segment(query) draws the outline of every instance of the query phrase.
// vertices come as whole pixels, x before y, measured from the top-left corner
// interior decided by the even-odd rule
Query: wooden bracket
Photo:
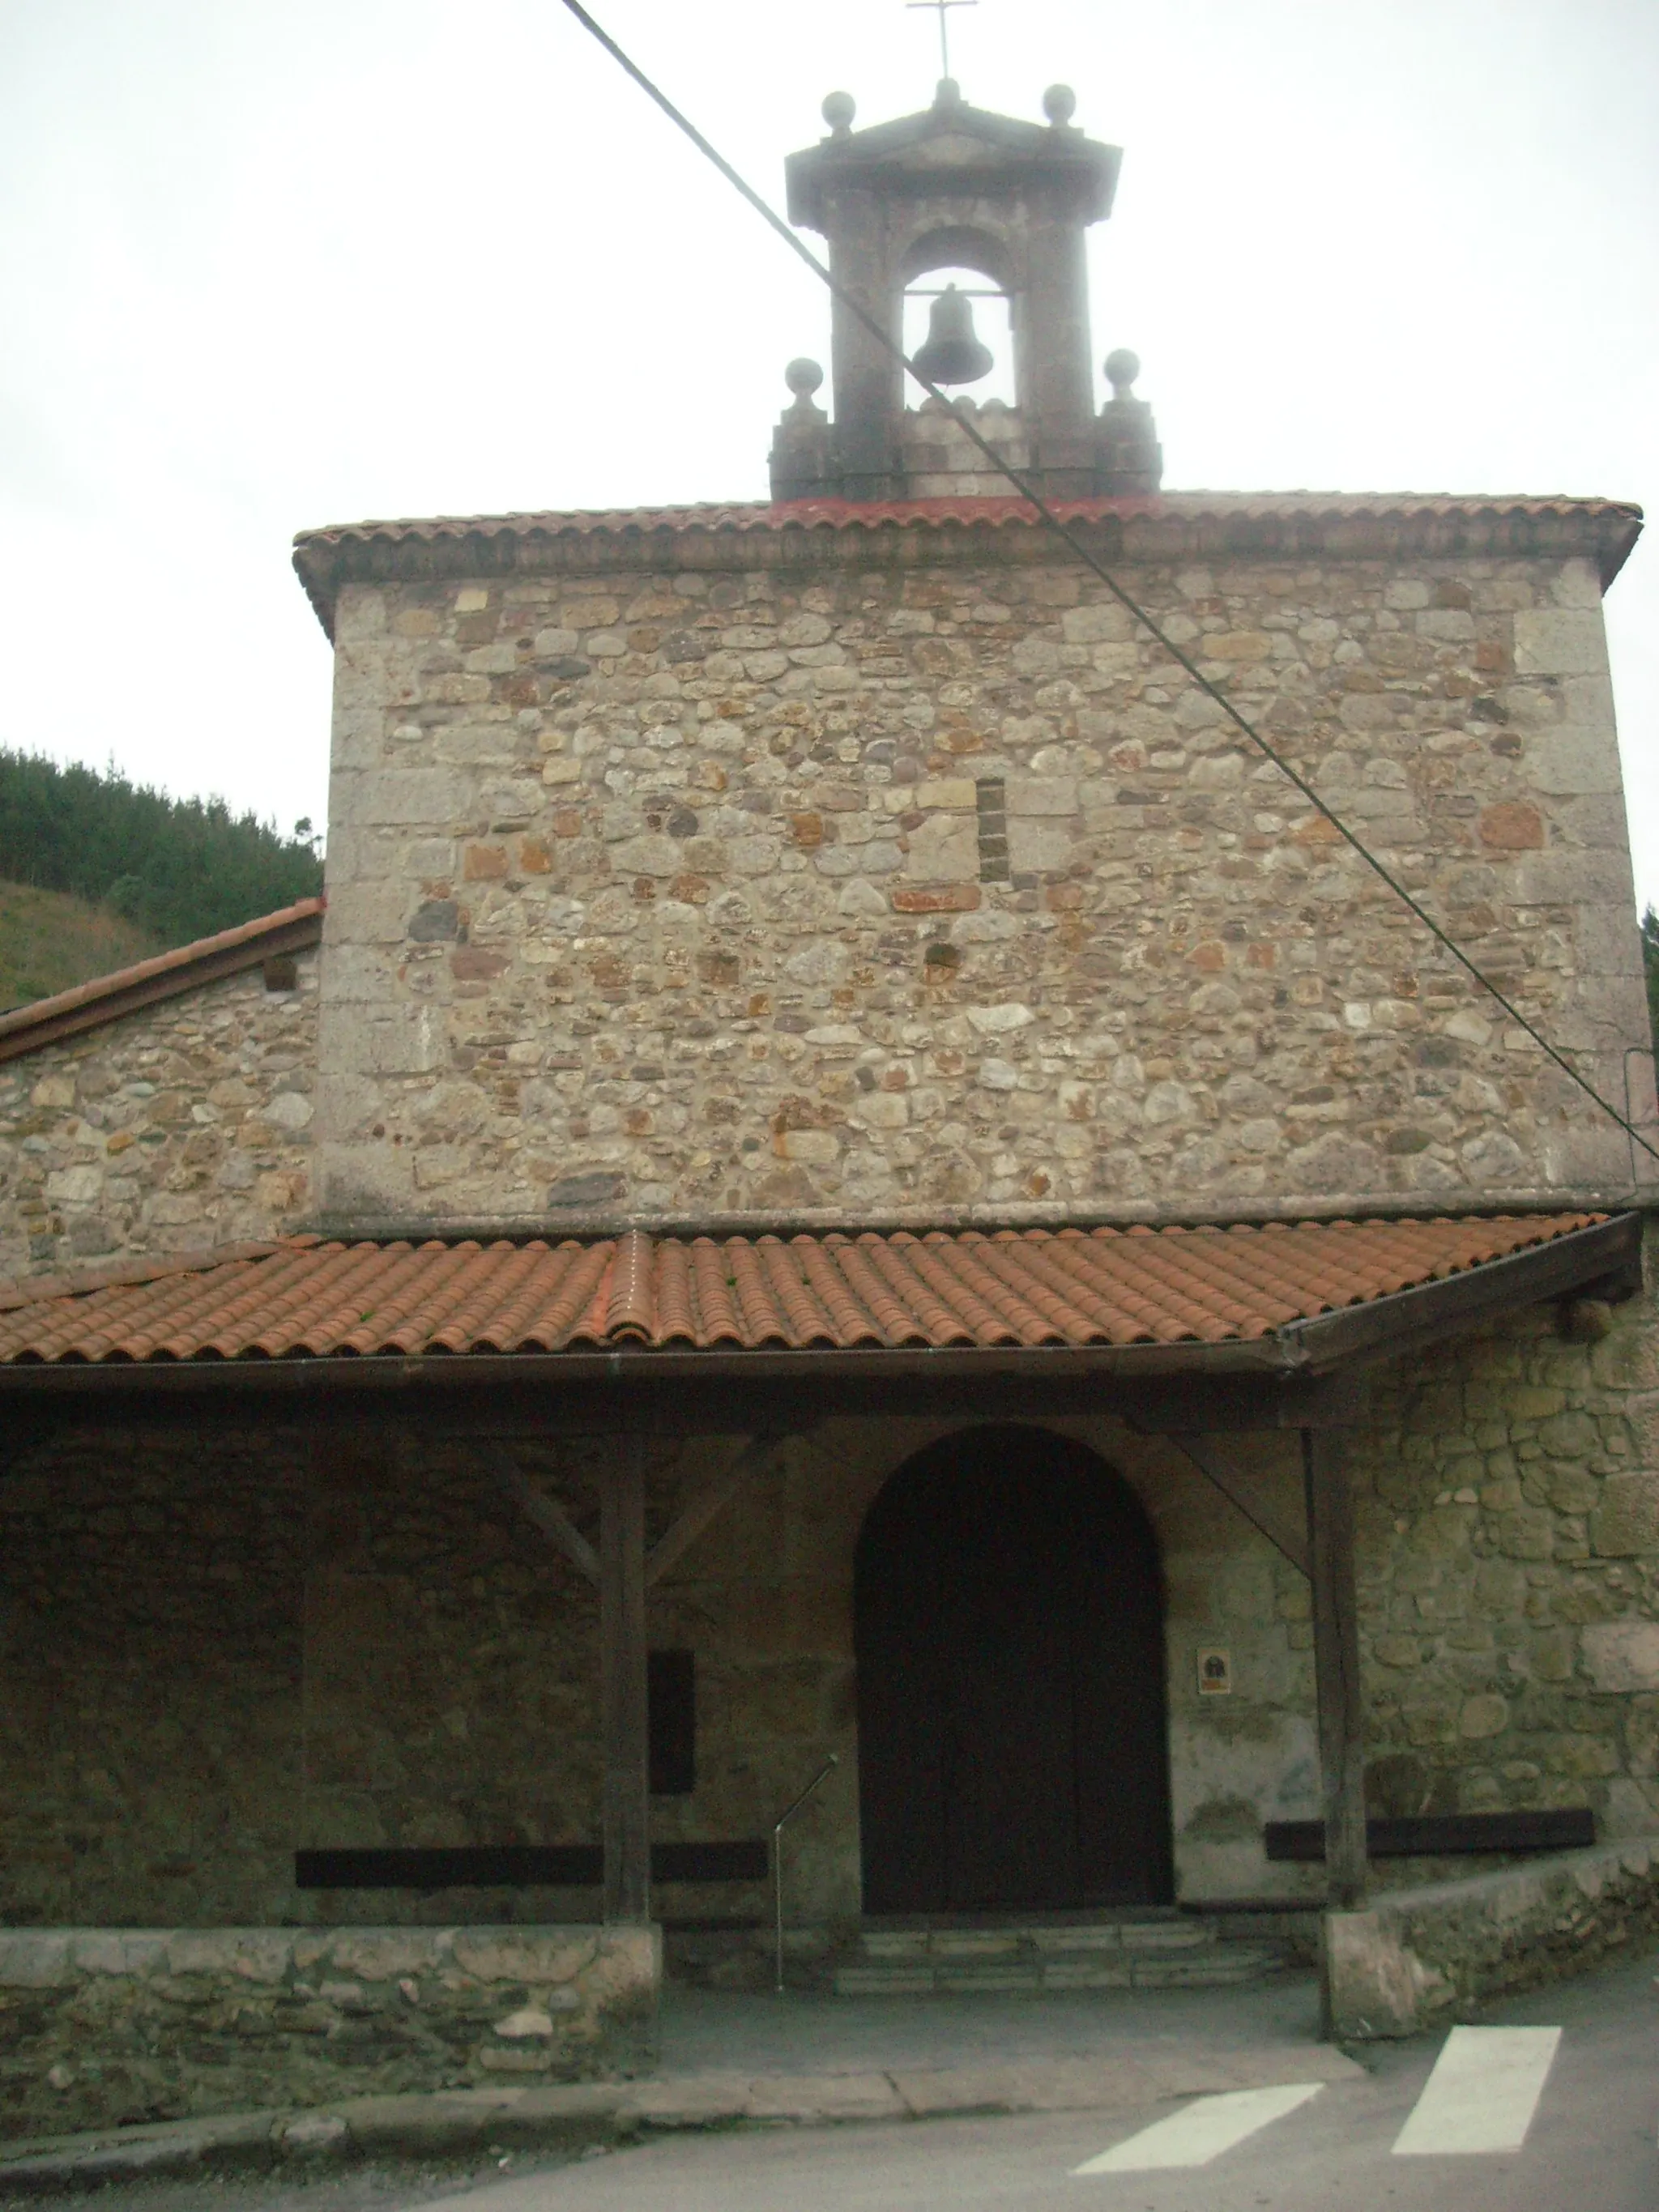
[[[549,1539],[554,1542],[589,1580],[597,1584],[601,1577],[599,1553],[573,1522],[561,1504],[531,1485],[509,1452],[502,1446],[486,1446],[484,1455],[500,1486],[527,1516]]]
[[[1261,1499],[1254,1484],[1204,1437],[1189,1432],[1170,1435],[1169,1439],[1209,1482],[1304,1577],[1311,1576],[1310,1553],[1305,1537],[1280,1517],[1273,1507]]]
[[[654,1586],[770,1460],[782,1439],[780,1432],[769,1432],[753,1437],[724,1473],[702,1486],[647,1554],[645,1571],[647,1588]]]
[[[750,1439],[725,1471],[703,1485],[646,1556],[645,1579],[647,1589],[659,1581],[771,1459],[782,1438],[782,1431],[765,1433]],[[558,1502],[535,1487],[525,1476],[509,1450],[500,1445],[485,1446],[483,1453],[501,1487],[538,1528],[565,1553],[586,1577],[597,1584],[602,1573],[599,1554]]]

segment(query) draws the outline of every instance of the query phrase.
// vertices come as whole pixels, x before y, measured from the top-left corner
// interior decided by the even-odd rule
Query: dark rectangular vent
[[[599,1887],[603,1879],[603,1854],[599,1845],[489,1846],[303,1850],[295,1853],[295,1886],[301,1889],[442,1889],[453,1887]],[[760,1881],[769,1871],[769,1848],[764,1839],[733,1841],[663,1842],[652,1846],[652,1878],[659,1881]]]
[[[690,1796],[696,1788],[696,1692],[695,1655],[690,1650],[672,1649],[649,1651],[647,1686],[649,1790],[653,1796]]]
[[[299,1850],[295,1854],[295,1884],[299,1889],[432,1889],[455,1887],[598,1887],[602,1881],[602,1853],[596,1845],[403,1848],[351,1848]]]
[[[1595,1842],[1594,1814],[1587,1809],[1374,1818],[1367,1821],[1367,1851],[1371,1858],[1549,1851],[1589,1847]],[[1325,1856],[1323,1822],[1307,1820],[1267,1823],[1264,1829],[1266,1856],[1269,1862],[1322,1862]]]
[[[771,1871],[769,1846],[764,1839],[724,1842],[659,1843],[651,1847],[652,1878],[658,1881],[764,1881]]]

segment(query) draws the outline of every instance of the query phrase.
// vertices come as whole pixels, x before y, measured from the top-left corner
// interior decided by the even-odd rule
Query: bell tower
[[[1121,371],[1132,355],[1112,356],[1113,398],[1098,416],[1094,408],[1085,230],[1111,213],[1121,150],[1091,140],[1071,122],[1076,102],[1069,88],[1053,86],[1044,97],[1047,127],[970,107],[947,76],[929,111],[855,132],[852,97],[835,92],[823,104],[829,137],[786,161],[789,218],[827,239],[832,276],[879,326],[901,341],[905,295],[933,271],[972,270],[1009,301],[1016,403],[959,401],[989,441],[1053,496],[1076,498],[1156,491],[1162,464],[1148,406],[1133,398]],[[830,495],[868,501],[1004,491],[1009,487],[933,399],[908,409],[904,370],[839,299],[832,319],[832,420],[814,399],[823,374],[811,361],[792,362],[785,377],[795,398],[777,427],[770,462],[774,500]],[[969,385],[988,372],[991,358],[974,332],[969,296],[949,286],[933,295],[930,333],[918,362],[939,385]]]

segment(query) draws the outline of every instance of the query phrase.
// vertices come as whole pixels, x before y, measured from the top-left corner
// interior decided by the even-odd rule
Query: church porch
[[[1009,1909],[1116,1909],[1325,1897],[1318,1864],[1266,1856],[1267,1824],[1321,1815],[1315,1604],[1300,1563],[1309,1460],[1344,1468],[1358,1505],[1355,1560],[1375,1812],[1585,1808],[1627,1830],[1643,1790],[1642,1699],[1593,1676],[1633,1638],[1581,1632],[1572,1688],[1544,1688],[1560,1623],[1529,1621],[1510,1553],[1477,1547],[1466,1510],[1436,1504],[1476,1443],[1471,1409],[1508,1396],[1522,1443],[1542,1374],[1577,1362],[1584,1418],[1617,1423],[1651,1358],[1644,1304],[1613,1309],[1606,1339],[1565,1346],[1552,1298],[1612,1282],[1632,1250],[1629,1227],[1592,1224],[1525,1247],[1527,1303],[1484,1261],[1431,1286],[1461,1292],[1457,1329],[1404,1358],[1377,1352],[1364,1399],[1349,1376],[1175,1368],[1137,1376],[1090,1350],[872,1348],[867,1355],[732,1350],[665,1375],[654,1351],[525,1356],[88,1364],[15,1391],[9,1480],[6,1923],[44,1935],[35,2013],[81,1990],[84,1932],[129,1930],[100,1954],[106,1992],[117,1948],[162,1941],[170,2005],[204,1972],[236,2049],[361,2065],[362,2088],[645,2063],[654,1945],[619,1975],[635,2028],[562,2035],[599,2017],[579,1984],[634,1927],[769,1919],[766,1843],[777,1814],[833,1753],[840,1762],[785,1836],[786,1904],[799,1970],[860,1928],[876,1876],[916,1872],[914,1850],[872,1866],[871,1715],[860,1680],[860,1555],[881,1503],[912,1490],[911,1549],[885,1555],[900,1580],[942,1547],[941,1501],[966,1483],[994,1530],[998,1463],[1031,1484],[1091,1477],[1149,1534],[1162,1684],[1138,1753],[1147,1835],[1128,1897],[1111,1869],[1056,1866],[987,1862],[1011,1753],[1053,1765],[1056,1734],[1022,1745],[993,1666],[955,1680],[1005,1751],[978,1796],[945,1793],[951,1820],[980,1820],[980,1856],[934,1869],[943,1891],[874,1900],[901,1920]],[[1386,1656],[1401,1597],[1415,1609],[1431,1586],[1452,1621],[1500,1615],[1486,1641],[1449,1636],[1407,1673]],[[150,2050],[105,2076],[114,2096],[198,2097]],[[379,1979],[336,1950],[374,1931],[433,1957]],[[444,1984],[464,1987],[465,2035],[410,2037],[387,1991],[415,2021]],[[1507,1702],[1502,1765],[1478,1732],[1511,1651],[1534,1669]],[[456,1962],[454,1929],[492,1930],[500,1990]],[[27,2109],[96,2094],[83,2073],[62,2091],[25,2063]],[[877,1823],[938,1816],[939,1790],[920,1805],[873,1802]],[[984,1573],[938,1601],[985,1608],[996,1586]],[[653,1674],[678,1711],[678,1739],[640,1693]],[[1032,1609],[1003,1607],[1000,1632],[1030,1644]],[[212,1932],[191,1969],[169,1948],[185,1929]],[[1042,1558],[1009,1560],[1014,1589],[1043,1575]],[[1231,1687],[1204,1690],[1201,1664],[1218,1655]],[[1437,1870],[1422,1861],[1382,1863],[1383,1880]],[[520,1852],[492,1866],[426,1854]],[[1538,1698],[1581,1706],[1572,1730]]]

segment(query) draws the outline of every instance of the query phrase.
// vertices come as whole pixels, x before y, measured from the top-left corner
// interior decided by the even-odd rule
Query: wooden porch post
[[[1353,1510],[1349,1479],[1340,1439],[1331,1431],[1303,1429],[1302,1433],[1314,1621],[1316,1705],[1323,1793],[1326,1859],[1331,1903],[1340,1909],[1353,1909],[1364,1902],[1368,1871],[1364,1796],[1364,1715],[1359,1669]]]
[[[606,1923],[641,1923],[649,1919],[649,1823],[645,1583],[645,1439],[624,1437],[618,1461],[605,1477],[602,1498],[599,1566],[602,1660],[604,1917]]]

